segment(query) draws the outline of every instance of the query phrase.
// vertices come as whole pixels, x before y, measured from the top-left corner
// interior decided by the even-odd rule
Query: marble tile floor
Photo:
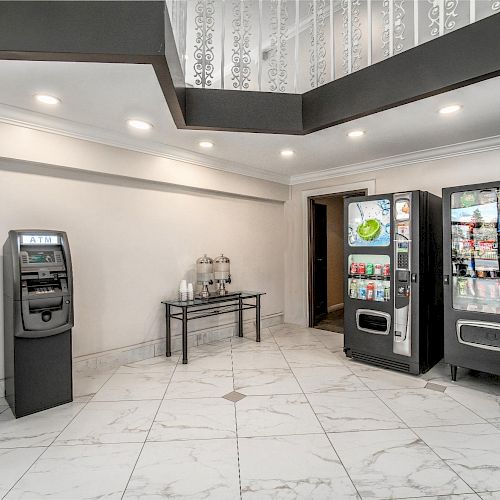
[[[460,369],[457,383],[450,380],[448,367],[441,363],[419,378],[347,360],[342,351],[343,340],[340,334],[287,324],[264,329],[260,345],[249,338],[233,338],[190,349],[188,366],[180,364],[178,354],[171,358],[159,357],[129,364],[112,371],[101,371],[75,376],[75,402],[15,421],[4,400],[0,399],[0,498],[81,500],[85,499],[297,499],[383,499],[500,500],[500,379]]]

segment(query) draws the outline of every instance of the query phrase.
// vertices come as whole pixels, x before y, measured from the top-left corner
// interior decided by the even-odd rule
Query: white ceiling
[[[347,123],[305,136],[293,136],[224,132],[207,132],[176,129],[152,68],[145,65],[0,61],[0,121],[32,125],[106,143],[168,155],[215,167],[286,182],[293,176],[325,170],[344,170],[345,166],[378,160],[408,153],[500,135],[500,78],[496,78]],[[151,132],[139,132],[128,129],[126,122],[127,118],[140,118],[155,125]],[[40,104],[32,98],[37,91],[57,96],[62,100],[60,105],[53,107]],[[455,115],[441,116],[436,111],[442,106],[452,103],[462,104],[464,109]],[[364,137],[354,140],[346,136],[348,130],[361,128],[367,132]],[[212,140],[215,145],[211,151],[201,150],[197,143],[204,139]],[[284,159],[279,155],[281,148],[292,148],[297,154],[292,158]]]

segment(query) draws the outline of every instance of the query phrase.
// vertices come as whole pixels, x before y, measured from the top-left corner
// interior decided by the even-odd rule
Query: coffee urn
[[[208,298],[210,294],[208,286],[213,284],[213,260],[204,253],[204,256],[199,258],[196,263],[197,277],[197,283],[201,285],[202,289],[200,293],[200,298]]]
[[[214,274],[215,280],[217,284],[217,293],[220,295],[227,295],[226,283],[231,283],[230,266],[230,259],[222,254],[214,260]]]

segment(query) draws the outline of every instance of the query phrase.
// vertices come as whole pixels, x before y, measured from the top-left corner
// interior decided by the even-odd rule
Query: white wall
[[[231,195],[178,187],[168,184],[93,173],[79,169],[53,169],[47,166],[3,159],[0,164],[0,249],[9,229],[28,228],[60,229],[68,233],[73,259],[75,291],[75,319],[73,356],[82,356],[162,338],[164,334],[164,310],[160,303],[162,299],[175,296],[179,281],[184,278],[194,281],[195,260],[204,253],[214,257],[223,252],[230,257],[233,282],[229,288],[263,291],[267,293],[262,302],[262,316],[282,313],[284,300],[284,268],[283,259],[285,239],[283,202]],[[190,328],[195,329],[232,322],[235,318],[228,315],[209,321],[194,322]],[[261,188],[256,180],[251,180],[251,196]],[[117,151],[123,163],[130,160],[126,151]],[[0,351],[0,379],[3,378],[3,353]],[[3,332],[3,312],[0,305],[0,332]],[[30,144],[25,142],[18,147],[30,150]],[[238,185],[244,191],[248,177]],[[79,162],[83,161],[83,150],[78,150]],[[141,158],[141,165],[147,165],[147,158]],[[205,172],[205,180],[211,181],[209,172]],[[57,149],[52,153],[57,164]],[[219,183],[221,192],[228,187]],[[178,163],[177,168],[182,169],[184,164]],[[235,176],[229,182],[236,183]]]
[[[306,325],[308,320],[307,315],[306,260],[304,240],[306,234],[303,199],[303,192],[321,190],[325,195],[330,189],[335,193],[345,185],[347,190],[351,190],[355,184],[359,189],[375,185],[375,194],[419,189],[429,191],[440,196],[442,188],[461,185],[485,182],[500,181],[500,151],[489,151],[423,162],[410,165],[386,169],[297,185],[292,187],[290,201],[285,203],[285,214],[287,222],[287,240],[285,260],[285,321]]]

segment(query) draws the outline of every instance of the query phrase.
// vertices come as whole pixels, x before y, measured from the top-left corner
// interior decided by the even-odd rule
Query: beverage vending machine
[[[445,319],[444,352],[445,361],[450,364],[452,379],[456,380],[458,366],[500,375],[500,271],[498,249],[500,225],[500,180],[499,182],[448,188],[443,190],[444,246],[444,311]]]
[[[347,356],[359,361],[414,374],[424,373],[443,357],[442,273],[442,219],[441,198],[422,190],[401,193],[347,198],[344,203],[345,235],[345,274],[344,351]]]

